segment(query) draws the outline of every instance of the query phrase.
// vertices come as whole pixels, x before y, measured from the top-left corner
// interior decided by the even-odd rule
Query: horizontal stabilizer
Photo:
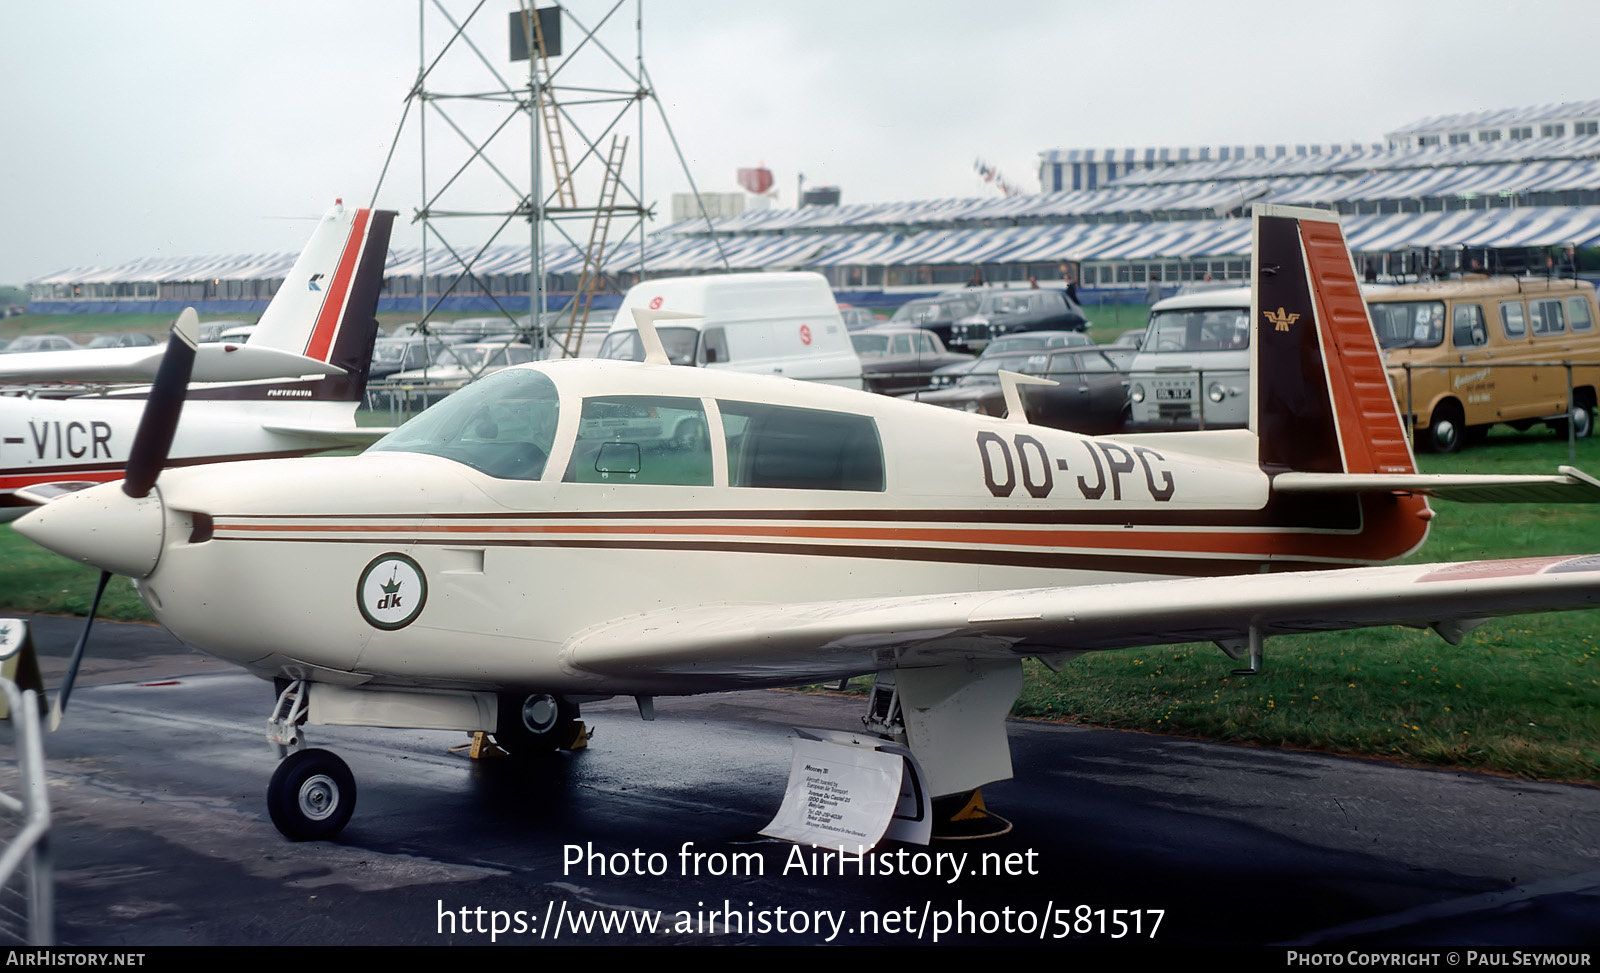
[[[1600,503],[1600,481],[1576,468],[1561,465],[1558,475],[1388,474],[1353,474],[1289,472],[1280,474],[1273,479],[1273,490],[1285,493],[1410,493],[1469,503]]]
[[[163,345],[136,348],[94,349],[0,356],[0,381],[23,383],[57,382],[94,383],[153,382],[167,347]],[[278,349],[235,343],[211,343],[198,345],[192,380],[198,382],[228,382],[312,376],[345,375],[344,369],[316,359]]]

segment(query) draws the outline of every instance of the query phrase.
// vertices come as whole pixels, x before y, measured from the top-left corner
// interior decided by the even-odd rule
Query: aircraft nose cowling
[[[44,547],[73,559],[113,573],[136,578],[146,577],[154,570],[164,546],[165,519],[158,489],[144,498],[131,498],[122,491],[120,483],[112,483],[65,495],[19,518],[13,525],[17,532]]]

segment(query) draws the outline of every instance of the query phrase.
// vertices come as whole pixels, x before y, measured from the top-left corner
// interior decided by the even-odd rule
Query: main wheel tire
[[[335,837],[351,819],[356,799],[356,787],[352,773],[341,758],[324,749],[308,749],[295,752],[281,761],[270,782],[267,798],[269,816],[283,835],[293,841],[326,840]]]
[[[569,747],[577,731],[577,721],[580,714],[578,705],[559,695],[541,693],[525,696],[500,696],[495,742],[507,752],[514,754],[544,752]]]
[[[1426,444],[1431,452],[1445,454],[1460,451],[1466,438],[1464,417],[1459,406],[1450,401],[1441,404],[1434,410],[1426,433],[1427,439]]]

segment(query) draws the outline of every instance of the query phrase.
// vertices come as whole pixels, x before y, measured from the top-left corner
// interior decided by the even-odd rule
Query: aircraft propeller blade
[[[50,728],[53,733],[60,725],[66,704],[74,684],[77,672],[83,657],[101,598],[112,573],[102,570],[83,631],[71,657],[61,685],[52,706],[50,721]]]
[[[167,460],[186,395],[196,355],[198,316],[191,307],[182,312],[172,328],[167,348],[148,398],[130,453],[122,489],[130,498],[142,498],[148,495]]]

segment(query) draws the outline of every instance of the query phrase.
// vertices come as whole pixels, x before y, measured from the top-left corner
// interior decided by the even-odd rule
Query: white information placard
[[[825,847],[872,847],[880,841],[900,800],[903,757],[867,747],[841,745],[796,735],[792,740],[793,761],[785,798],[774,820],[760,833],[785,840]]]

